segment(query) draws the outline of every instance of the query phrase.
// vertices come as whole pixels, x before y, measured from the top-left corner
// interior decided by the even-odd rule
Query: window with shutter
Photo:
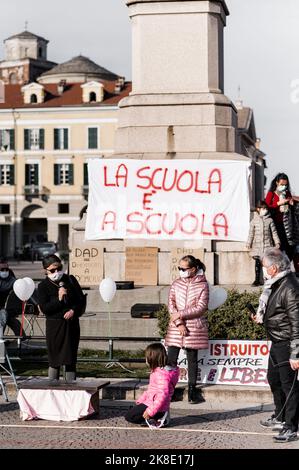
[[[64,143],[64,147],[62,148],[67,149],[69,148],[68,145],[68,129],[63,129]]]
[[[45,131],[44,129],[40,129],[39,132],[39,149],[40,149],[44,150],[45,146]]]
[[[97,149],[98,147],[98,128],[89,128],[88,131],[88,148],[91,149]]]
[[[12,129],[9,131],[10,135],[10,150],[15,150],[15,133],[14,129]]]
[[[69,171],[68,184],[73,185],[74,183],[74,166],[73,164],[69,164],[68,167],[69,167],[68,169]]]
[[[30,131],[29,129],[25,129],[24,132],[24,149],[26,150],[30,150]]]
[[[54,164],[54,185],[58,185],[61,184],[60,181],[60,166],[62,166],[58,164]]]
[[[14,185],[15,183],[15,169],[14,165],[8,165],[10,166],[9,175],[9,183],[10,185]]]
[[[59,149],[59,129],[54,129],[54,149],[57,150]]]

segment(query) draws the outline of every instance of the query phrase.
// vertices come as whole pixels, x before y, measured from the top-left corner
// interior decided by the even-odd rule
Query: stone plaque
[[[173,281],[179,277],[179,272],[177,268],[179,264],[180,259],[185,256],[190,255],[194,256],[195,258],[200,259],[204,264],[204,249],[184,248],[175,248],[171,250],[171,255],[170,276],[170,283],[171,285]]]
[[[125,277],[125,280],[130,280],[134,281],[135,285],[150,286],[156,286],[158,281],[158,248],[146,247],[126,247]]]
[[[103,278],[103,249],[98,247],[91,243],[85,243],[75,246],[72,250],[70,257],[69,268],[70,274],[74,275],[82,287],[88,287],[98,285]]]

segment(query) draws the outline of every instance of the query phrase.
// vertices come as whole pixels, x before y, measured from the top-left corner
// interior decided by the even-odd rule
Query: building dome
[[[63,80],[69,83],[78,83],[93,80],[102,80],[113,81],[117,80],[119,76],[100,66],[85,56],[79,55],[66,62],[63,63],[56,66],[50,70],[42,74],[38,79],[39,83],[57,83]]]

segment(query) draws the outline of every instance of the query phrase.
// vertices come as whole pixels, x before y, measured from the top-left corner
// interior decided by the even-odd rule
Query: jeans
[[[268,367],[268,372],[267,377],[273,395],[275,407],[275,417],[282,421],[285,421],[285,426],[293,432],[297,432],[298,428],[299,412],[299,383],[297,379],[297,372],[292,370],[289,362],[290,352],[290,341],[280,341],[271,345]]]
[[[186,351],[187,355],[188,369],[188,385],[192,385],[195,386],[197,381],[198,369],[198,364],[197,360],[198,354],[198,350],[192,349],[188,349],[187,347]],[[178,358],[180,350],[180,347],[170,346],[168,348],[168,363],[172,365],[176,365],[177,363]]]

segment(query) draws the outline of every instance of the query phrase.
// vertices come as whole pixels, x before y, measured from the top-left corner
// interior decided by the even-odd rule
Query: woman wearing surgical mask
[[[13,285],[16,279],[13,272],[11,271],[7,262],[3,257],[1,260],[0,258],[0,309],[4,308],[7,298],[9,294],[12,290],[13,289]]]
[[[74,276],[69,276],[64,273],[62,263],[59,257],[55,255],[48,255],[43,260],[43,267],[45,271],[46,279],[41,282],[38,287],[38,296],[40,308],[46,317],[46,338],[48,351],[49,367],[48,376],[51,381],[59,379],[60,366],[65,365],[66,369],[66,381],[70,382],[76,380],[76,370],[77,354],[80,337],[80,331],[79,318],[82,307],[82,300],[83,294],[80,286]]]
[[[209,298],[209,289],[205,274],[205,267],[203,263],[194,257],[189,255],[182,258],[179,263],[178,269],[180,278],[174,281],[170,289],[168,305],[168,309],[170,314],[170,320],[165,341],[167,347],[169,364],[176,365],[180,350],[182,348],[186,349],[188,365],[188,401],[191,403],[197,403],[198,399],[196,395],[196,385],[198,373],[198,364],[197,362],[198,350],[208,348],[208,325],[206,317]]]
[[[290,190],[290,185],[288,176],[284,173],[279,173],[272,182],[269,190],[265,199],[267,205],[271,212],[271,215],[276,226],[281,243],[281,250],[286,252],[286,253],[291,261],[293,257],[292,235],[288,216],[290,209],[294,202]]]
[[[259,201],[257,205],[256,210],[250,224],[250,229],[247,244],[247,249],[251,250],[251,255],[255,262],[255,279],[252,285],[257,286],[264,284],[262,273],[261,257],[267,247],[268,248],[273,247],[280,248],[280,241],[276,227],[272,219],[267,205],[265,201]]]

